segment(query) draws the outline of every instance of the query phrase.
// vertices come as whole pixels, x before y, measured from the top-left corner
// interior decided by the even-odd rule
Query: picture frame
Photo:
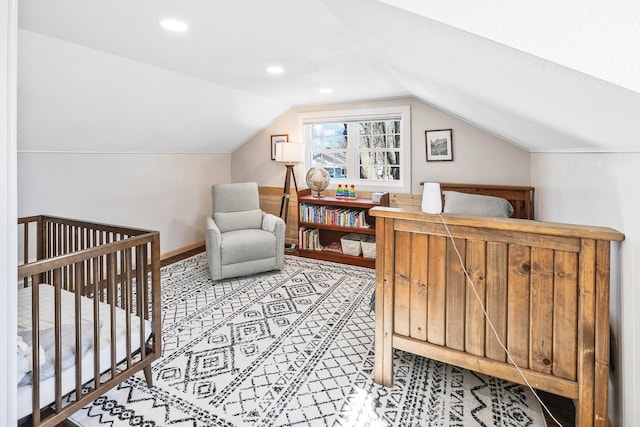
[[[276,157],[276,143],[287,142],[288,142],[288,134],[279,134],[277,135],[271,135],[271,160],[275,161]]]
[[[437,130],[425,130],[426,156],[426,161],[453,161],[453,152],[452,129],[441,129]]]

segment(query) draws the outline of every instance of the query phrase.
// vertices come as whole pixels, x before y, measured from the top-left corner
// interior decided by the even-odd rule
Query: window
[[[408,106],[358,110],[334,111],[312,113],[301,113],[300,118],[307,152],[306,163],[307,167],[324,167],[332,178],[330,188],[335,188],[339,184],[353,184],[366,191],[379,191],[410,192],[410,111]]]

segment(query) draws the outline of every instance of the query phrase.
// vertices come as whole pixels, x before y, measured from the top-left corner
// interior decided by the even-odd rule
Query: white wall
[[[636,404],[640,399],[640,372],[637,355],[640,350],[640,313],[638,309],[640,305],[640,273],[638,269],[640,262],[640,222],[637,217],[640,210],[640,192],[636,191],[640,179],[640,153],[627,153],[575,153],[571,154],[531,153],[531,183],[536,189],[536,218],[540,220],[611,227],[625,234],[625,241],[612,246],[611,322],[613,332],[612,343],[616,352],[613,361],[617,368],[611,377],[610,410],[613,426],[640,426],[640,410]]]
[[[282,186],[284,181],[285,167],[270,160],[270,134],[288,134],[290,141],[303,141],[297,114],[303,112],[390,106],[393,105],[410,105],[412,125],[412,156],[411,160],[412,174],[411,193],[421,193],[420,181],[430,180],[444,182],[528,185],[530,177],[529,153],[456,117],[435,108],[415,98],[399,98],[383,100],[299,107],[292,109],[280,117],[232,153],[232,181],[257,181],[259,185],[272,186]],[[454,162],[426,162],[425,130],[444,129],[452,128]],[[299,187],[306,187],[304,180],[305,167],[301,165],[296,168]]]
[[[31,32],[22,30],[18,34],[18,215],[47,214],[159,230],[161,234],[161,253],[167,253],[204,239],[204,217],[210,213],[210,185],[231,181],[231,154],[224,152],[271,119],[267,112],[273,109],[270,101],[191,77]],[[238,120],[236,108],[230,108],[231,97],[247,105]]]
[[[16,337],[15,332],[17,327],[16,286],[3,286],[15,282],[17,261],[16,246],[16,95],[16,66],[17,2],[13,0],[0,0],[0,101],[0,163],[0,224],[0,281],[3,285],[0,300],[0,367],[0,425],[16,425],[16,410],[15,389],[17,380],[16,375]]]
[[[211,208],[210,186],[214,183],[227,183],[231,180],[230,154],[174,154],[38,153],[18,152],[18,216],[45,214],[158,230],[161,237],[161,254],[204,240],[205,216],[210,214]]]

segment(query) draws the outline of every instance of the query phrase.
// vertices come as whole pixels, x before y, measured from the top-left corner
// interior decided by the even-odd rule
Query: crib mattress
[[[99,303],[99,318],[102,325],[100,329],[100,373],[111,368],[111,321],[110,306],[105,303]],[[40,323],[40,330],[54,327],[54,286],[42,283],[39,287]],[[31,330],[31,314],[32,302],[31,287],[18,289],[18,331],[24,331]],[[122,361],[126,359],[126,311],[116,307],[116,361]],[[28,384],[17,388],[18,414],[19,419],[32,413],[32,385]],[[61,295],[61,315],[63,324],[75,324],[75,294],[62,290]],[[48,406],[55,401],[55,376],[40,381],[40,400],[41,408]],[[94,363],[94,348],[92,345],[82,357],[82,380],[84,384],[93,379]],[[140,318],[131,314],[131,335],[130,340],[132,353],[140,349]],[[73,391],[75,387],[75,365],[62,371],[62,386],[63,394]],[[81,297],[81,316],[83,321],[93,322],[93,299]],[[149,337],[152,330],[149,320],[145,320],[145,342]]]

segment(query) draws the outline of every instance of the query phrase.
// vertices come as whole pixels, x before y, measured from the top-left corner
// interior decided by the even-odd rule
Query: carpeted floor
[[[162,268],[163,357],[153,365],[154,388],[147,388],[142,375],[133,377],[75,414],[71,421],[83,426],[374,426],[546,426],[540,407],[526,387],[482,375],[396,350],[394,388],[383,388],[372,381],[374,317],[368,304],[375,285],[374,270],[295,257],[286,257],[286,266],[282,271],[214,282],[210,279],[204,253]]]

